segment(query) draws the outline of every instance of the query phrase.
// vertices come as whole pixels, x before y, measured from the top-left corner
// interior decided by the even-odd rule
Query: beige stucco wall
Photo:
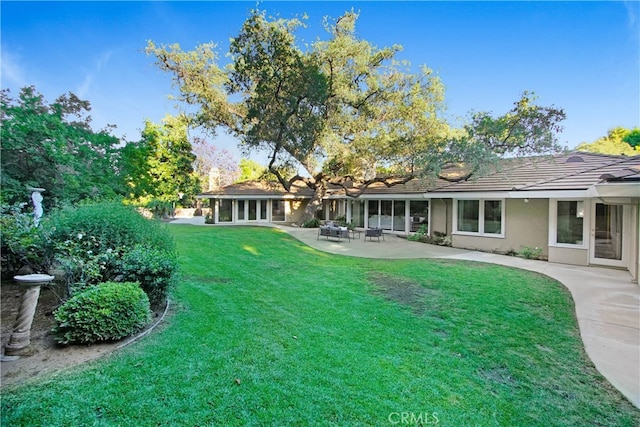
[[[541,257],[548,257],[548,199],[530,199],[527,203],[522,199],[506,199],[505,204],[505,237],[476,236],[452,234],[452,245],[455,247],[493,252],[504,253],[511,251],[519,251],[525,246],[533,248],[538,247],[542,249]]]
[[[558,263],[576,265],[589,265],[589,249],[579,249],[571,248],[555,247],[551,246],[549,249],[549,256],[548,260],[551,262]]]
[[[445,233],[449,235],[451,234],[452,203],[452,199],[430,199],[431,219],[431,223],[429,228],[431,233],[435,231]]]
[[[307,200],[291,200],[286,202],[286,212],[285,214],[286,222],[293,223],[299,223],[303,215],[305,207],[309,201]]]

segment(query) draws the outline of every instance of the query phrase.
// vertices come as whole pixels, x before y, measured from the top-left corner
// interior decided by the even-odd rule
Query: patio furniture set
[[[323,236],[327,238],[327,240],[332,239],[336,239],[340,240],[345,239],[350,242],[353,239],[359,239],[361,234],[361,230],[350,230],[347,226],[342,226],[338,223],[333,221],[326,221],[325,224],[319,227],[317,239]],[[379,243],[381,237],[384,240],[383,230],[381,228],[373,227],[364,230],[365,234],[364,242],[368,238],[371,240],[376,237]]]

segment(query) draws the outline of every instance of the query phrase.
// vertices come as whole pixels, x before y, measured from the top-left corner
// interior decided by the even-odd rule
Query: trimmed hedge
[[[92,343],[102,341],[119,340],[143,328],[151,319],[149,299],[137,282],[106,282],[88,288],[84,291],[76,294],[57,309],[54,313],[56,324],[53,330],[56,341],[61,344],[80,343]]]

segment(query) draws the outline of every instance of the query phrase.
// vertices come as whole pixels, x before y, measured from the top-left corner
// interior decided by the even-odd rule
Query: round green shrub
[[[146,294],[136,282],[107,282],[90,287],[86,290],[76,294],[56,310],[54,314],[56,325],[53,330],[56,341],[61,344],[80,343],[90,343],[117,340],[130,335],[144,327],[151,320],[151,316],[149,300]]]

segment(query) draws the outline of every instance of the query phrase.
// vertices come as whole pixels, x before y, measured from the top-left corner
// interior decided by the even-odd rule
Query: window
[[[257,203],[259,203],[255,200],[249,200],[248,203],[248,220],[251,221],[255,221],[257,218],[257,207],[258,209]]]
[[[365,200],[353,200],[351,207],[351,220],[352,224],[356,227],[364,227],[364,206]]]
[[[584,226],[584,202],[580,201],[557,201],[557,210],[556,243],[563,244],[582,245],[584,240],[583,234]]]
[[[232,222],[232,200],[228,199],[220,199],[220,209],[218,215],[219,216],[218,221],[221,222]]]
[[[273,222],[281,221],[285,221],[285,201],[281,200],[272,200],[272,215],[271,217]]]
[[[267,218],[267,200],[259,200],[258,202],[260,206],[260,215],[258,219],[259,220],[266,220]]]
[[[243,200],[238,200],[237,202],[237,206],[238,220],[242,221],[245,220],[245,201]]]
[[[399,231],[405,231],[406,227],[405,223],[406,215],[405,209],[407,203],[403,200],[368,200],[368,227],[379,227],[386,230]]]
[[[502,230],[502,205],[501,201],[491,200],[485,200],[484,203],[484,233],[493,234],[501,234]]]
[[[405,209],[406,203],[403,201],[393,201],[393,224],[392,226],[394,231],[405,231],[405,220],[406,216]]]
[[[456,220],[455,229],[458,233],[470,233],[482,235],[501,237],[504,235],[503,223],[504,211],[504,204],[502,200],[457,200],[453,208],[457,210],[453,218]]]
[[[457,231],[468,232],[479,232],[479,200],[458,200],[458,224]]]
[[[368,227],[378,227],[379,225],[379,218],[378,214],[379,210],[379,201],[377,200],[369,200],[368,203]]]
[[[410,203],[411,231],[413,232],[418,231],[422,226],[426,227],[428,232],[429,210],[429,201],[425,200],[415,201],[413,200],[408,203]]]
[[[379,226],[386,230],[392,230],[393,218],[392,214],[393,214],[393,200],[381,200],[380,205]]]

